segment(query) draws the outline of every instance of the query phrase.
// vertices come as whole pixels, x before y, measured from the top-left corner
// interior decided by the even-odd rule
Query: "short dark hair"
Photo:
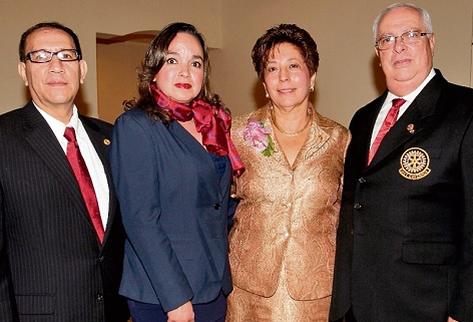
[[[41,22],[31,27],[24,32],[21,36],[19,46],[19,57],[20,61],[25,62],[26,60],[26,54],[25,50],[27,39],[29,35],[38,30],[43,29],[56,29],[61,30],[68,34],[72,39],[74,43],[75,48],[79,55],[79,59],[82,59],[82,53],[79,40],[77,34],[69,28],[59,23],[55,22]]]
[[[264,70],[267,64],[268,58],[271,52],[278,44],[285,43],[289,43],[297,47],[303,57],[311,75],[317,71],[319,64],[319,54],[317,50],[317,45],[315,41],[307,31],[294,24],[281,24],[267,30],[265,34],[258,39],[253,47],[251,55],[254,67],[260,80],[264,80]]]
[[[137,107],[146,111],[154,119],[159,119],[165,122],[169,122],[169,117],[165,111],[156,107],[153,96],[150,92],[150,87],[154,80],[155,76],[164,65],[169,45],[178,33],[186,33],[195,37],[201,46],[203,51],[203,56],[204,80],[202,88],[197,98],[201,98],[217,106],[221,105],[218,95],[213,95],[210,90],[209,80],[210,66],[208,50],[203,36],[197,31],[196,27],[190,24],[181,22],[176,22],[168,25],[157,34],[151,42],[145,54],[142,64],[141,69],[138,74],[139,83],[138,86],[139,98],[137,101],[133,100],[128,100],[124,102],[125,109],[129,109],[133,107]]]

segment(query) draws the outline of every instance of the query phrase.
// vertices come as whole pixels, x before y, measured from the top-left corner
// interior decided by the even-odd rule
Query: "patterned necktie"
[[[79,185],[80,190],[86,205],[89,215],[98,237],[101,243],[103,242],[104,234],[104,230],[97,201],[96,196],[91,178],[84,160],[80,152],[75,133],[74,128],[70,127],[66,127],[64,135],[68,142],[67,147],[66,155]]]
[[[380,145],[383,139],[395,123],[396,123],[400,108],[400,107],[407,101],[401,98],[397,98],[392,100],[393,103],[374,141],[369,152],[368,165],[370,164]]]

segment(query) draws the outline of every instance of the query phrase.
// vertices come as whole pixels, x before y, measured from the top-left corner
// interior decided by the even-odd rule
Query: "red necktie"
[[[393,103],[374,141],[369,152],[368,165],[370,164],[380,145],[384,137],[389,131],[396,122],[399,112],[400,107],[407,101],[401,98],[397,98],[392,100]]]
[[[64,135],[68,142],[66,155],[80,188],[81,193],[85,202],[89,215],[98,237],[101,243],[103,242],[104,234],[104,230],[97,201],[96,196],[91,178],[84,160],[80,152],[76,138],[74,128],[70,127],[66,127]]]

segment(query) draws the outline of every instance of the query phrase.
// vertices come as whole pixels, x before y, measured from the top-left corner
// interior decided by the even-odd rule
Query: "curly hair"
[[[150,85],[154,83],[154,77],[160,70],[164,64],[169,45],[178,33],[187,33],[195,37],[202,47],[204,56],[203,57],[204,81],[201,91],[197,97],[219,107],[222,105],[219,96],[211,93],[209,83],[210,64],[209,60],[208,49],[202,36],[193,25],[180,22],[176,22],[168,25],[156,35],[149,45],[144,57],[141,68],[138,74],[138,78],[139,82],[138,87],[139,96],[138,100],[134,99],[124,101],[123,105],[126,110],[136,107],[145,110],[152,119],[159,120],[165,123],[169,123],[170,118],[167,112],[156,105],[154,98],[150,91]]]
[[[260,80],[264,81],[264,70],[267,64],[268,59],[271,52],[278,44],[285,43],[289,43],[297,47],[305,61],[311,75],[317,71],[319,64],[319,54],[317,50],[317,44],[307,31],[294,24],[281,24],[268,29],[256,42],[252,50],[251,56],[255,70]]]

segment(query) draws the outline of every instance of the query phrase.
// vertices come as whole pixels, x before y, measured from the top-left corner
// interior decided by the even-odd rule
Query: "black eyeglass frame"
[[[25,57],[24,61],[25,63],[27,59],[33,63],[47,63],[51,61],[54,56],[55,56],[61,61],[65,62],[81,60],[82,59],[81,55],[78,51],[77,49],[64,49],[54,52],[49,51],[44,49],[42,49],[38,50],[32,51],[26,54]],[[32,55],[39,52],[47,53],[49,56],[48,60],[43,61],[32,60]],[[61,54],[71,52],[75,53],[75,57],[72,59],[68,59]]]

